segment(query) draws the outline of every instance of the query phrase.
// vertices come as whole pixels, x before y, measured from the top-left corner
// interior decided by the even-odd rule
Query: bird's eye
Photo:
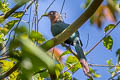
[[[53,15],[55,13],[52,12],[49,14]]]

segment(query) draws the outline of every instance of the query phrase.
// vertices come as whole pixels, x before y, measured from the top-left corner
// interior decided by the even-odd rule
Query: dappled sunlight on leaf
[[[0,16],[0,23],[3,23],[5,21],[4,16]]]
[[[20,20],[12,20],[13,21],[9,21],[7,24],[6,23],[4,27],[8,29],[9,30]]]
[[[5,13],[11,9],[7,7],[10,5],[4,0],[0,0],[0,10],[4,13]]]
[[[10,16],[16,18],[21,18],[23,16],[24,12],[25,11],[18,11],[20,12],[15,12],[15,13]]]
[[[113,40],[111,36],[108,36],[103,39],[103,45],[107,48],[105,49],[112,50],[113,42]]]
[[[116,27],[115,26],[114,24],[110,24],[104,28],[104,31],[105,33],[110,30]]]
[[[68,57],[65,63],[66,64],[68,68],[72,66],[73,65],[75,66],[69,70],[73,73],[76,72],[79,68],[83,68],[82,67],[80,63],[76,57],[71,55],[69,56]]]
[[[46,40],[45,39],[41,33],[39,32],[37,32],[33,30],[30,34],[30,39],[34,41],[36,41],[41,44],[42,43]]]
[[[101,77],[101,75],[97,73],[96,74],[96,70],[94,70],[91,68],[90,67],[90,72],[93,76],[93,77],[97,78]]]

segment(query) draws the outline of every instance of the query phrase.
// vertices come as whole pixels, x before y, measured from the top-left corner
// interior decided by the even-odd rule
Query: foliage
[[[5,13],[11,9],[7,7],[10,5],[4,0],[0,0],[0,10],[4,13]]]
[[[21,18],[23,16],[24,12],[22,11],[18,11],[20,12],[15,12],[15,13],[10,16],[16,18]]]
[[[0,56],[0,79],[4,76],[5,72],[6,74],[10,73],[9,75],[4,77],[5,79],[14,80],[30,80],[34,79],[35,80],[54,79],[61,80],[61,79],[66,80],[75,80],[77,79],[73,77],[73,74],[77,71],[82,68],[82,67],[78,59],[68,50],[64,51],[60,56],[57,56],[60,58],[66,55],[68,56],[64,62],[64,63],[59,60],[52,58],[55,56],[53,55],[49,55],[53,53],[52,52],[43,50],[40,46],[42,44],[46,41],[46,39],[42,33],[38,32],[38,28],[37,24],[39,23],[37,19],[37,9],[35,14],[33,23],[32,27],[33,29],[33,25],[35,25],[35,29],[29,30],[26,28],[26,24],[25,26],[21,26],[17,25],[22,21],[22,16],[24,16],[24,11],[17,11],[11,14],[8,19],[11,18],[13,18],[9,20],[5,20],[3,16],[5,14],[10,10],[9,5],[5,0],[0,0],[0,10],[2,13],[0,16],[0,21],[1,25],[0,26],[0,44],[4,44],[3,43],[8,41],[9,45],[8,43],[7,46],[3,46],[8,49],[6,51],[8,55],[10,58],[2,59],[1,58],[5,56]],[[107,19],[113,22],[116,20],[115,11],[119,11],[117,9],[110,5],[114,4],[112,5],[116,4],[116,2],[112,3],[108,2],[107,5],[101,5],[99,9],[97,11],[92,17],[91,20],[90,20],[92,24],[94,23],[101,27],[103,20]],[[108,66],[112,66],[108,68],[108,72],[110,73],[112,77],[116,75],[116,73],[119,73],[120,68],[118,64],[116,64],[114,68],[113,66],[112,59],[108,59],[110,60],[106,61]],[[112,50],[113,46],[113,39],[111,35],[109,35],[104,37],[103,42],[104,47],[109,50]],[[110,24],[104,28],[105,36],[111,30],[115,28],[117,26],[113,24]],[[90,67],[90,72],[94,78],[98,78],[102,76],[101,75],[97,73],[97,71],[91,68]],[[116,52],[116,54],[118,58],[118,63],[120,62],[120,50],[119,48]],[[85,8],[90,4],[91,0],[87,0],[85,5],[84,6]],[[19,63],[19,67],[16,69],[11,69],[18,63]],[[108,16],[105,15],[107,14],[103,12],[106,10],[108,14]],[[53,44],[52,41],[49,45],[49,46]],[[9,36],[13,38],[10,39],[8,38]],[[120,77],[116,77],[118,78],[118,80],[120,79]],[[10,32],[14,31],[13,32],[13,33]]]
[[[44,39],[43,35],[39,32],[37,32],[33,30],[30,35],[30,39],[33,41],[36,41],[41,44],[42,43],[46,40]]]

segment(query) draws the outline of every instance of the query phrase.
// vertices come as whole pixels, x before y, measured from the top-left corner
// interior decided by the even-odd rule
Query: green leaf
[[[4,27],[8,29],[9,30],[20,20],[13,20],[11,21],[7,23],[6,23]]]
[[[56,70],[55,70],[57,78],[59,78],[61,72],[64,68],[64,64],[56,64]]]
[[[31,40],[36,41],[41,44],[42,43],[46,40],[45,39],[41,33],[39,32],[37,32],[33,30],[30,34],[30,39],[33,39]]]
[[[0,16],[0,23],[3,23],[5,21],[4,16]]]
[[[60,70],[56,69],[55,72],[58,79],[60,75]]]
[[[108,36],[103,39],[103,45],[107,48],[105,49],[111,50],[113,45],[113,40],[111,36]]]
[[[43,78],[48,78],[49,76],[49,75],[48,71],[47,71],[40,73],[40,77]]]
[[[31,79],[35,80],[39,80],[40,74],[37,74],[31,77],[33,78]]]
[[[118,58],[118,63],[120,63],[120,47],[116,52],[116,54]]]
[[[120,68],[118,63],[117,65],[116,63],[115,72],[119,72]]]
[[[64,52],[59,56],[61,57],[68,54],[70,54],[72,53],[68,50]]]
[[[63,76],[64,80],[72,80],[72,77],[70,73],[68,72],[66,72],[63,74],[64,78]]]
[[[1,1],[1,0],[0,1],[0,10],[4,13],[5,13],[11,9],[7,7],[10,5],[4,0]]]
[[[65,67],[64,64],[56,64],[56,68],[60,70],[58,71],[62,71],[64,68]]]
[[[69,70],[73,73],[76,72],[80,67],[81,69],[81,65],[77,58],[74,56],[71,55],[67,58],[66,63],[66,64],[69,69],[72,65],[72,68]],[[74,66],[73,67],[73,65],[74,65]]]
[[[107,60],[107,64],[110,65],[112,65],[111,61],[113,60],[111,59],[109,60]]]
[[[49,56],[48,56],[46,52],[39,47],[36,46],[31,40],[24,36],[21,36],[18,40],[20,41],[22,45],[22,49],[24,53],[23,55],[22,68],[22,73],[24,77],[25,80],[29,79],[29,77],[30,79],[32,74],[35,70],[39,69],[40,66],[42,66],[48,69],[50,73],[55,74],[55,60],[54,60]]]
[[[93,76],[97,78],[101,77],[101,75],[96,73],[94,73]]]
[[[86,8],[87,8],[91,1],[92,0],[86,0],[86,2],[83,7]]]
[[[69,55],[66,61],[66,65],[70,64],[69,65],[75,64],[79,62],[78,59],[74,56],[70,55],[70,57]]]
[[[23,16],[24,12],[25,11],[18,11],[20,12],[15,12],[15,13],[10,16],[16,18],[21,18]]]
[[[0,43],[3,43],[4,41],[4,34],[0,32]]]
[[[120,47],[116,52],[117,55],[120,55]]]
[[[89,68],[91,73],[95,73],[95,71],[91,68]]]
[[[14,61],[2,60],[0,60],[0,72],[1,70],[0,74],[2,72],[6,72],[7,71],[14,66],[14,62],[13,64]]]
[[[107,64],[110,65],[114,65],[112,63],[112,59],[108,59],[110,60],[107,60]],[[109,67],[108,72],[112,72],[110,70],[114,67]]]
[[[94,71],[91,67],[90,70],[91,74],[92,73],[95,78],[97,78],[101,77],[101,75],[96,73],[95,70]]]
[[[88,52],[84,52],[85,56],[86,55],[90,54]]]
[[[116,26],[114,24],[110,24],[104,28],[104,31],[105,33],[111,29],[112,29]]]

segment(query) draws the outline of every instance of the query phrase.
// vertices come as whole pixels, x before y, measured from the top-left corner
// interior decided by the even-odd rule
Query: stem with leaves
[[[120,20],[115,26],[115,27],[110,30],[104,37],[100,40],[88,51],[86,55],[87,55],[98,46],[99,43],[103,41],[103,39],[109,35],[117,26],[119,23],[120,25]]]

